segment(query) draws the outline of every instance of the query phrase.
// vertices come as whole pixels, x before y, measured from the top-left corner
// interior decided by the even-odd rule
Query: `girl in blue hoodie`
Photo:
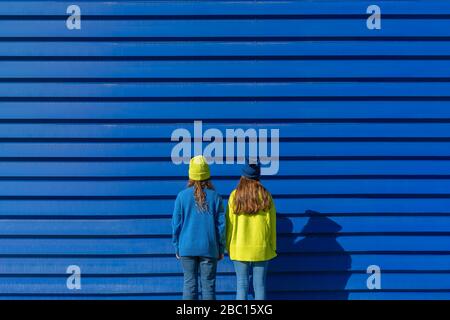
[[[221,197],[215,190],[210,180],[210,172],[208,164],[203,156],[197,156],[191,159],[189,169],[189,179],[188,188],[180,192],[176,198],[172,221],[172,236],[177,258],[181,261],[184,275],[183,300],[194,300],[198,298],[198,274],[200,270],[200,275],[203,300],[215,300],[215,285],[217,262],[223,259],[225,244],[225,216]]]

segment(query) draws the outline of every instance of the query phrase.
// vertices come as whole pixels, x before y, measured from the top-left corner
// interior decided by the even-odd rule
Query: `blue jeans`
[[[237,284],[237,293],[236,300],[247,300],[248,296],[249,286],[249,272],[252,268],[253,278],[253,286],[255,294],[255,300],[266,300],[266,290],[265,286],[267,274],[268,266],[268,261],[255,262],[251,262],[233,261],[236,274]]]
[[[200,270],[201,289],[203,300],[215,300],[215,287],[216,279],[217,259],[205,257],[180,257],[184,275],[183,296],[183,300],[198,300],[198,274]]]

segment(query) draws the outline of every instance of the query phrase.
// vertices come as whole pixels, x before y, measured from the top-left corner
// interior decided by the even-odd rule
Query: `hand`
[[[179,259],[180,259],[180,256],[177,254],[176,253],[176,258]]]
[[[220,261],[224,258],[224,254],[220,254],[218,257],[218,261]]]

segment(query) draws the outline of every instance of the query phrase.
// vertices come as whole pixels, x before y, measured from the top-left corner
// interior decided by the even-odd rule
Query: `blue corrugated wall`
[[[0,2],[0,7],[0,298],[155,298],[180,299],[182,272],[171,251],[170,218],[174,197],[185,184],[187,167],[172,165],[170,133],[178,127],[192,129],[194,120],[203,120],[205,127],[228,128],[280,128],[280,173],[263,181],[275,196],[278,212],[279,257],[271,265],[268,287],[270,298],[293,299],[450,299],[450,1],[119,1],[115,2],[75,1]],[[216,188],[226,197],[236,183],[239,173],[238,165],[212,165]],[[219,266],[218,297],[232,300],[235,287],[232,265],[227,257]],[[76,3],[81,9],[81,30],[66,29],[67,7]],[[381,7],[381,30],[369,30],[366,25],[368,5]],[[81,268],[81,289],[69,290],[66,284],[70,264]],[[369,265],[381,267],[381,289],[368,289]]]

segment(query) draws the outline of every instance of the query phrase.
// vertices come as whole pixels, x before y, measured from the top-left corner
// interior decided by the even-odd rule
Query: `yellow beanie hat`
[[[198,181],[206,180],[210,178],[210,170],[205,158],[201,155],[193,157],[190,161],[189,170],[189,179],[193,180]]]

